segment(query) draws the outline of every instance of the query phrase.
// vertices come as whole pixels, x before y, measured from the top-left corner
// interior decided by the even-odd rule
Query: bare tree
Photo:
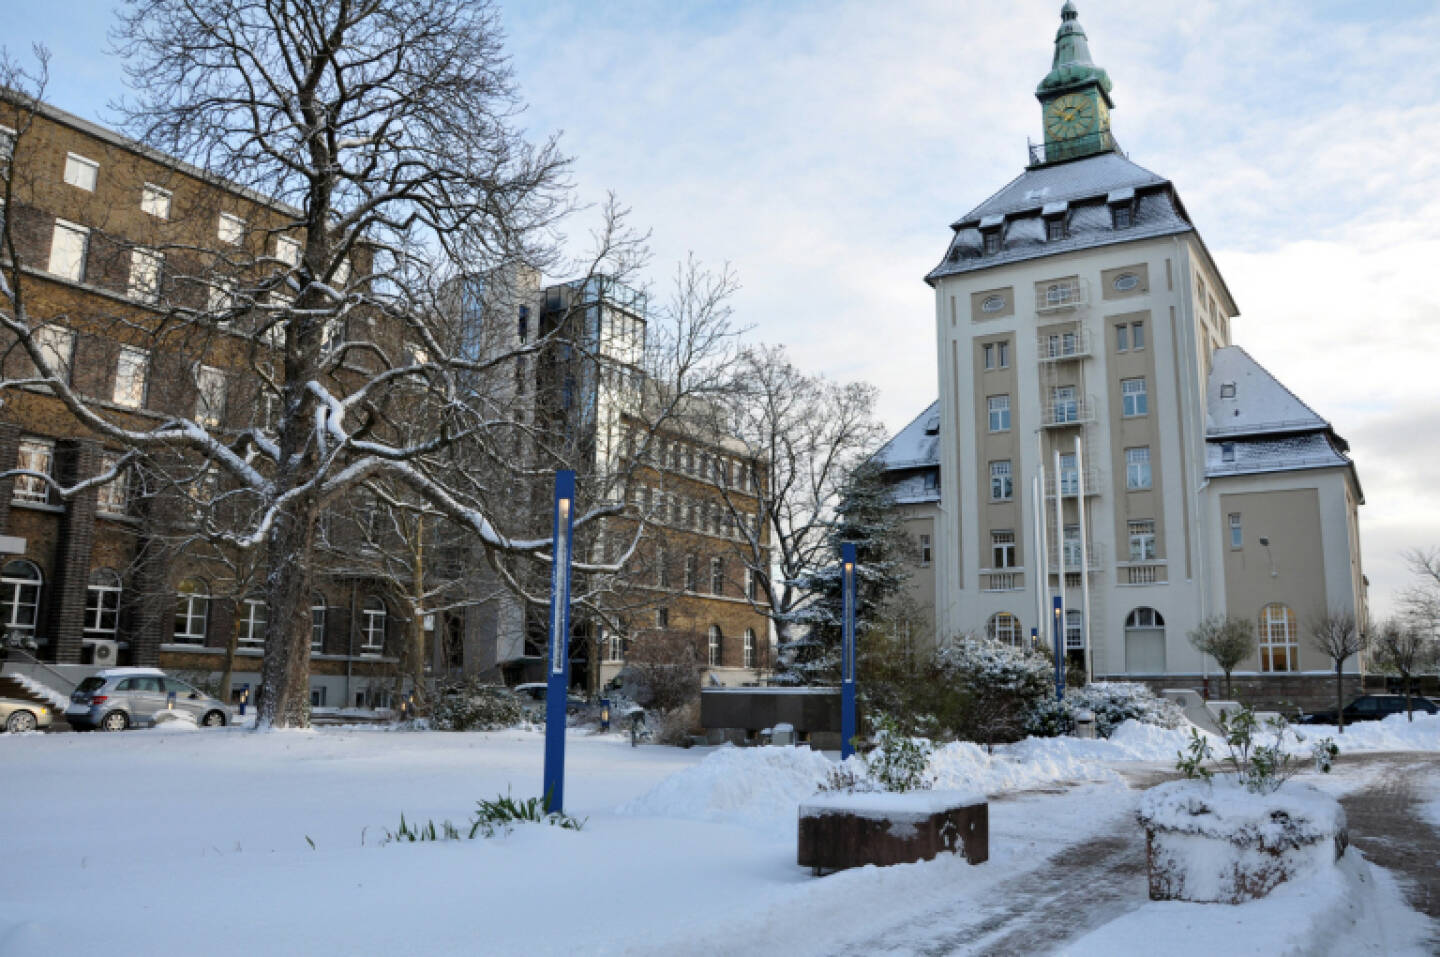
[[[850,475],[884,440],[884,430],[874,413],[876,390],[864,382],[838,383],[802,372],[791,363],[781,346],[761,346],[746,350],[738,356],[722,400],[709,409],[718,416],[711,428],[739,440],[754,471],[753,481],[741,482],[719,471],[711,478],[740,534],[739,550],[746,574],[753,576],[755,587],[745,589],[752,606],[775,622],[782,667],[805,643],[804,612],[817,596],[802,584],[837,559],[828,534]]]
[[[1235,667],[1255,653],[1257,645],[1254,624],[1249,619],[1222,615],[1216,615],[1202,620],[1187,636],[1192,646],[1205,655],[1211,656],[1225,675],[1225,692],[1227,699],[1232,696],[1231,675]]]
[[[1440,636],[1440,548],[1409,550],[1404,557],[1407,565],[1418,581],[1402,593],[1401,602],[1405,617],[1434,637]]]
[[[1434,667],[1440,656],[1440,649],[1433,634],[1415,621],[1392,618],[1382,623],[1375,633],[1371,651],[1374,664],[1382,671],[1399,676],[1402,682],[1409,719],[1413,721],[1412,695],[1415,676]]]
[[[1332,661],[1336,680],[1337,722],[1340,733],[1344,732],[1343,697],[1343,662],[1363,650],[1368,637],[1363,624],[1352,610],[1331,608],[1319,612],[1311,617],[1306,626],[1313,646]]]
[[[527,602],[542,603],[515,568],[548,564],[549,539],[520,494],[557,468],[574,467],[587,477],[576,505],[577,534],[623,509],[623,476],[603,473],[514,413],[514,391],[496,386],[521,359],[536,360],[571,333],[567,316],[523,343],[499,336],[472,348],[473,317],[455,304],[455,284],[520,266],[615,278],[643,265],[643,248],[615,204],[606,207],[593,254],[576,265],[558,255],[555,228],[568,211],[567,162],[552,142],[531,146],[513,124],[519,108],[494,8],[487,0],[378,0],[370,3],[239,0],[136,0],[123,8],[112,36],[136,96],[115,105],[128,131],[149,147],[192,164],[205,179],[254,202],[243,240],[223,249],[177,232],[145,250],[155,263],[144,318],[118,310],[108,326],[172,345],[184,361],[196,413],[145,421],[120,414],[72,384],[45,347],[24,290],[32,281],[5,220],[0,240],[10,260],[0,280],[0,325],[36,371],[0,388],[46,388],[85,430],[129,451],[116,467],[83,483],[100,485],[140,458],[156,473],[179,469],[213,474],[225,505],[196,516],[197,533],[216,546],[261,554],[270,627],[264,653],[259,727],[308,724],[309,642],[315,528],[325,509],[362,484],[390,483],[462,529]],[[231,402],[222,404],[224,379],[206,373],[202,361],[222,336],[248,340],[247,368]],[[692,349],[669,368],[696,368],[714,327],[680,312],[668,345]],[[578,574],[602,581],[633,553],[633,542],[608,565],[576,564]],[[515,433],[531,432],[538,452],[515,460]],[[39,99],[9,96],[20,113]],[[480,459],[485,469],[456,468]]]

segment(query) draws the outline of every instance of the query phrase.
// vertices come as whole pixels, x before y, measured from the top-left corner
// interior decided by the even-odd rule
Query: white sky
[[[1060,0],[839,2],[606,0],[505,3],[504,19],[531,130],[561,130],[581,197],[596,201],[612,188],[654,236],[656,286],[685,253],[734,266],[743,285],[734,306],[755,339],[784,343],[802,367],[879,385],[885,421],[895,431],[932,400],[936,389],[932,299],[922,278],[946,249],[947,224],[1021,172],[1027,139],[1042,135],[1033,88],[1048,69]],[[1386,614],[1407,578],[1398,554],[1405,548],[1440,544],[1440,503],[1429,484],[1440,470],[1440,295],[1428,272],[1440,263],[1440,130],[1434,100],[1440,87],[1440,4],[1408,0],[1382,3],[1077,0],[1092,52],[1115,81],[1113,131],[1133,161],[1173,180],[1242,308],[1233,336],[1350,441],[1368,503],[1361,510],[1364,559],[1376,612]],[[10,50],[41,40],[55,53],[49,99],[58,106],[104,122],[103,101],[120,86],[119,64],[102,55],[108,0],[86,0],[90,14],[58,18],[30,3],[5,13]]]

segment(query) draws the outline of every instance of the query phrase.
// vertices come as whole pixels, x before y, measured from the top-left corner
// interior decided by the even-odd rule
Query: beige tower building
[[[1331,666],[1302,638],[1305,619],[1326,608],[1365,611],[1356,514],[1362,493],[1345,443],[1322,417],[1291,393],[1231,339],[1238,307],[1172,183],[1128,160],[1110,131],[1111,80],[1092,60],[1072,3],[1064,4],[1053,66],[1038,88],[1046,134],[1021,175],[954,222],[943,260],[926,277],[935,293],[939,381],[940,506],[934,518],[936,630],[940,638],[974,630],[1017,644],[1061,632],[1072,657],[1100,676],[1159,677],[1213,672],[1185,636],[1205,616],[1225,612],[1254,620],[1262,644],[1256,659],[1240,667],[1263,674],[1321,671]]]

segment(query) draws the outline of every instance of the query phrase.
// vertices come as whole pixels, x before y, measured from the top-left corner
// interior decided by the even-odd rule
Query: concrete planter
[[[1154,788],[1142,800],[1138,816],[1147,833],[1149,895],[1152,900],[1178,900],[1237,904],[1263,897],[1282,882],[1334,866],[1349,843],[1344,811],[1336,800],[1307,785],[1290,783],[1270,795],[1251,794],[1232,781],[1217,778],[1214,784],[1196,781],[1176,781]]]
[[[963,854],[971,865],[988,860],[988,805],[982,796],[957,792],[918,791],[901,794],[882,792],[839,792],[817,795],[799,807],[798,864],[811,867],[816,874],[871,864],[882,866],[934,859],[941,851]]]

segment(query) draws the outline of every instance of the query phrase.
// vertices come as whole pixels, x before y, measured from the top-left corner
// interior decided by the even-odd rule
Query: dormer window
[[[993,255],[998,253],[1000,249],[1000,237],[998,229],[986,231],[983,235],[983,241],[984,253],[987,255]]]
[[[1000,251],[1001,234],[1004,226],[1004,215],[990,215],[982,218],[979,224],[979,230],[982,237],[983,251],[985,255],[994,255]]]
[[[1127,205],[1117,205],[1112,207],[1113,227],[1116,229],[1122,229],[1129,228],[1132,224],[1131,208]]]
[[[1127,187],[1109,192],[1107,202],[1111,211],[1113,228],[1118,229],[1130,228],[1134,222],[1134,215],[1135,193],[1133,188]]]
[[[1064,220],[1061,218],[1053,218],[1046,221],[1046,233],[1047,241],[1057,241],[1065,238],[1066,233]]]
[[[1223,382],[1220,388],[1220,399],[1236,399],[1236,382]]]
[[[1221,444],[1221,455],[1223,463],[1235,463],[1236,455],[1235,443],[1231,442],[1226,442]]]

